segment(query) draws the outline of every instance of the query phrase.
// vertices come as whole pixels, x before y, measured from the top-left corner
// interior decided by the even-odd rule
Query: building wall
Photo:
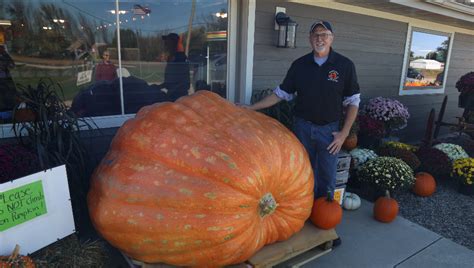
[[[333,48],[340,53],[352,59],[355,64],[361,89],[363,103],[372,97],[383,96],[397,99],[408,106],[411,117],[408,123],[408,127],[398,134],[402,140],[411,141],[420,140],[423,136],[428,115],[432,108],[439,110],[445,94],[405,96],[399,96],[399,90],[408,24],[403,22],[317,7],[278,1],[258,0],[256,10],[256,21],[254,55],[253,91],[276,87],[281,83],[292,61],[301,56],[311,51],[308,39],[309,28],[316,18],[331,21],[335,35]],[[463,34],[455,34],[445,93],[448,97],[448,107],[443,121],[455,121],[455,116],[460,116],[463,111],[457,107],[458,92],[454,85],[461,75],[473,70],[474,64],[474,36]],[[284,49],[275,47],[276,32],[274,28],[275,6],[286,7],[287,14],[299,24],[297,36],[297,49]]]

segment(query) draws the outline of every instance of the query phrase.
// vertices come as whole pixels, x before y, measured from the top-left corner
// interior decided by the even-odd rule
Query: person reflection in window
[[[10,115],[9,111],[13,110],[14,106],[15,106],[16,90],[13,80],[10,73],[10,69],[14,68],[15,64],[13,60],[9,54],[8,54],[4,45],[0,45],[0,112],[8,112]],[[3,119],[9,119],[8,117]]]
[[[102,60],[96,67],[95,81],[109,81],[113,80],[117,78],[116,67],[113,63],[110,62],[110,54],[107,50],[103,52],[102,56]]]
[[[183,47],[181,38],[175,33],[171,33],[161,37],[164,42],[165,51],[164,54],[164,59],[166,60],[167,64],[165,68],[164,81],[161,85],[157,85],[158,89],[165,93],[170,101],[174,101],[182,96],[188,95],[188,91],[190,87],[189,66]]]

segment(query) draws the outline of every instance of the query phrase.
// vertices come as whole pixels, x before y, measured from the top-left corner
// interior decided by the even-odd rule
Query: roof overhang
[[[449,26],[463,28],[474,32],[474,7],[456,2],[444,0],[325,0],[321,1],[309,0],[289,0],[289,2],[331,8],[332,5],[339,4],[344,4],[348,6],[353,6],[403,16]],[[351,12],[349,8],[346,11]]]

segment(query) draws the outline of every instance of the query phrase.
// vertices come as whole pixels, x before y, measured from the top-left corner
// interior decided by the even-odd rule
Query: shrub
[[[461,146],[455,144],[447,143],[441,143],[433,146],[433,148],[437,149],[445,153],[450,160],[452,162],[458,159],[466,158],[470,157],[469,156],[464,150]]]
[[[474,72],[469,72],[462,76],[456,83],[456,87],[463,97],[469,94],[473,94],[474,92]]]
[[[415,171],[420,167],[421,163],[417,156],[412,152],[408,150],[396,147],[387,146],[383,146],[377,151],[378,155],[383,156],[395,157],[403,161],[411,167],[413,171]]]
[[[359,168],[358,175],[359,179],[369,183],[381,189],[388,190],[392,190],[405,189],[411,187],[415,181],[413,170],[406,163],[399,159],[392,157],[380,157],[369,160]]]
[[[401,149],[406,150],[413,152],[416,152],[418,149],[418,147],[413,145],[407,144],[401,142],[393,141],[389,141],[383,144],[384,147],[389,147]]]
[[[290,101],[282,101],[277,104],[267,108],[261,110],[261,112],[277,120],[288,128],[292,130],[293,122],[293,110],[295,103],[294,99]],[[261,100],[267,96],[273,93],[273,89],[267,89],[265,90],[257,91],[253,94],[251,99],[251,103],[255,103]]]
[[[431,147],[421,147],[416,153],[421,163],[420,170],[428,172],[434,176],[439,179],[450,175],[452,165],[451,162],[446,154],[441,151]]]
[[[382,121],[377,121],[379,120],[374,119],[367,115],[359,115],[358,117],[359,129],[359,133],[368,137],[368,138],[379,139],[383,138],[385,134],[385,127]]]
[[[402,129],[406,126],[409,115],[407,107],[397,100],[391,99],[389,98],[377,97],[369,100],[369,101],[364,107],[363,112],[372,118],[383,122],[386,128],[390,130]]]
[[[453,168],[451,172],[451,176],[454,178],[458,179],[461,184],[466,185],[472,185],[474,182],[474,158],[462,158],[464,159],[459,159],[455,160],[453,164]]]
[[[0,146],[0,183],[1,183],[18,178],[23,177],[32,173],[39,171],[38,160],[35,154],[22,145],[14,144],[5,144]]]
[[[353,168],[357,168],[356,169],[367,161],[375,158],[379,156],[373,151],[369,149],[355,148],[349,152],[352,158],[352,160]]]

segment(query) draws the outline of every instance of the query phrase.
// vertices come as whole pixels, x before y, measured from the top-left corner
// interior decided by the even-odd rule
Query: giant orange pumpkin
[[[210,91],[200,91],[191,96],[184,97],[173,103],[162,103],[142,108],[133,119],[126,122],[118,131],[112,142],[110,149],[93,174],[88,202],[92,222],[101,235],[113,245],[131,257],[148,263],[161,262],[182,266],[221,266],[245,261],[266,244],[287,239],[302,228],[311,211],[313,200],[313,177],[310,163],[304,148],[290,131],[276,121],[260,113],[237,107]]]
[[[428,173],[424,172],[420,172],[415,175],[416,180],[414,185],[413,187],[413,191],[416,195],[424,197],[426,197],[430,196],[435,192],[436,188],[436,182],[432,175]]]
[[[327,197],[323,197],[317,198],[313,205],[312,212],[310,216],[310,220],[319,228],[327,230],[335,227],[341,222],[343,213],[342,209],[340,205],[337,201],[333,199],[329,191]]]

